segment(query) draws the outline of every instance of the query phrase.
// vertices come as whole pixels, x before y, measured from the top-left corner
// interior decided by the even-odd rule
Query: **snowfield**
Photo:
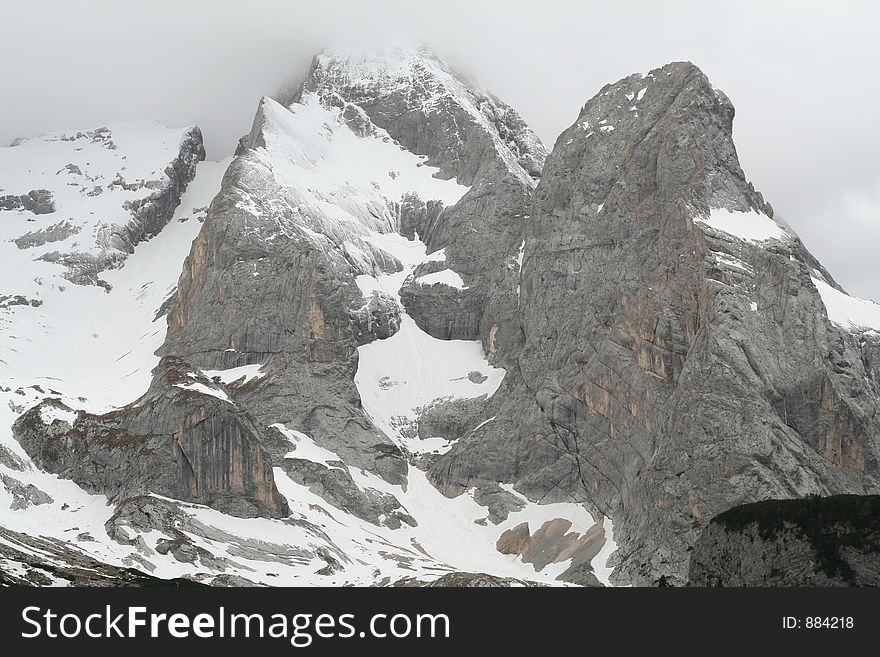
[[[176,287],[182,263],[202,223],[195,216],[197,209],[206,208],[217,191],[227,163],[204,162],[200,164],[196,178],[190,185],[172,220],[155,238],[139,245],[135,257],[129,258],[123,267],[101,273],[113,288],[109,292],[98,286],[75,285],[63,278],[64,268],[56,264],[32,261],[29,254],[18,249],[7,240],[0,241],[5,270],[18,272],[19,279],[6,289],[43,302],[37,307],[16,307],[0,314],[0,355],[6,379],[14,389],[36,385],[57,391],[67,405],[96,413],[105,412],[132,402],[145,392],[158,359],[153,353],[163,343],[166,330],[166,317],[155,318],[157,310]],[[11,392],[5,393],[14,404],[21,396]],[[13,222],[3,221],[0,225],[8,228]]]

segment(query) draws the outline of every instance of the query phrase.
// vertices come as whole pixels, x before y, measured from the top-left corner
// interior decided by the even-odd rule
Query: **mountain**
[[[847,297],[791,231],[772,220],[772,210],[743,175],[732,139],[733,105],[692,63],[676,63],[605,86],[582,110],[576,122],[560,136],[543,169],[525,244],[521,283],[521,345],[518,349],[518,377],[509,376],[484,413],[496,419],[462,440],[429,470],[430,479],[447,489],[508,480],[530,498],[551,499],[577,491],[588,504],[614,519],[616,581],[637,584],[686,582],[689,548],[709,519],[735,505],[765,499],[821,494],[877,492],[878,446],[877,305]]]
[[[72,243],[46,266],[69,283],[52,296],[60,324],[93,302],[75,333],[15,329],[31,339],[8,388],[13,435],[1,447],[7,541],[19,546],[0,555],[16,578],[41,583],[36,550],[49,551],[75,584],[83,563],[103,562],[109,578],[131,579],[128,569],[216,584],[420,585],[430,583],[685,584],[693,545],[713,517],[745,502],[820,494],[877,492],[880,343],[878,306],[848,296],[744,178],[732,139],[733,105],[692,63],[676,63],[608,85],[592,98],[549,153],[515,110],[458,75],[426,48],[384,44],[368,48],[329,48],[315,57],[300,87],[279,101],[263,97],[231,163],[201,163],[169,200],[162,220],[129,224],[136,201],[114,205],[112,223],[130,242],[102,242],[94,278],[83,277]],[[31,215],[49,229],[48,204],[63,197],[44,177],[23,177],[2,201],[16,213],[15,234]],[[174,142],[172,137],[143,133],[143,146],[117,147],[115,167]],[[84,202],[71,220],[100,233],[92,205]],[[5,309],[13,319],[41,310],[22,291],[25,304]],[[182,139],[181,150],[201,159],[195,140]],[[47,357],[61,349],[72,353],[67,366]],[[75,139],[56,158],[74,163]],[[39,525],[48,516],[59,529],[49,536]],[[64,382],[47,390],[46,376]],[[35,261],[22,264],[30,281]]]

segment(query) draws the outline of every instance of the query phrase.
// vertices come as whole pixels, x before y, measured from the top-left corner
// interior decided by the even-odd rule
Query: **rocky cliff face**
[[[269,457],[251,420],[221,393],[216,397],[200,393],[197,388],[184,383],[171,385],[162,396],[146,396],[135,406],[101,416],[83,413],[69,419],[45,421],[54,412],[73,414],[70,408],[51,398],[32,408],[18,419],[13,428],[19,443],[42,469],[71,479],[88,492],[107,494],[111,501],[119,502],[134,496],[152,493],[212,506],[235,516],[286,516],[289,512],[286,500],[275,489]],[[180,373],[166,368],[163,373],[165,380],[189,382]],[[192,398],[197,395],[199,403],[193,407]]]
[[[770,500],[733,508],[712,520],[696,542],[690,559],[689,585],[696,586],[877,586],[880,582],[880,499],[876,496],[857,496],[845,495],[825,498],[815,497],[802,500]]]
[[[732,139],[733,105],[694,65],[679,62],[608,85],[589,101],[549,154],[515,111],[490,94],[480,92],[423,48],[384,47],[364,50],[331,49],[316,57],[301,87],[282,103],[264,98],[194,241],[166,309],[168,329],[147,393],[110,413],[74,412],[75,403],[44,400],[15,423],[15,438],[35,463],[120,506],[101,526],[132,563],[168,566],[208,582],[222,569],[267,584],[281,571],[290,583],[413,583],[480,573],[478,581],[686,584],[689,552],[711,518],[735,505],[762,499],[877,491],[880,381],[880,314],[874,305],[847,296],[744,177]]]
[[[496,481],[516,481],[518,490],[540,498],[577,493],[614,520],[619,583],[685,582],[688,550],[708,518],[734,505],[764,498],[878,490],[878,383],[863,357],[874,338],[860,337],[831,323],[814,279],[821,277],[798,239],[772,221],[772,211],[741,173],[731,135],[734,106],[694,65],[677,63],[609,85],[585,105],[576,123],[560,135],[539,183],[524,249],[519,310],[521,338],[515,379],[489,402],[485,415],[496,419],[460,441],[431,468],[432,479],[446,489]]]

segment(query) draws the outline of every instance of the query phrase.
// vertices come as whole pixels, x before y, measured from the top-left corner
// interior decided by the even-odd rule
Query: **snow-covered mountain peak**
[[[353,85],[359,84],[365,86],[387,86],[415,80],[427,74],[438,79],[454,77],[452,70],[437,57],[426,45],[418,43],[406,43],[387,40],[376,43],[364,45],[336,44],[327,47],[315,57],[320,68],[332,76]]]
[[[353,47],[346,45],[328,47],[316,56],[301,87],[289,101],[298,102],[305,92],[316,92],[325,104],[339,106],[351,113],[363,112],[373,124],[387,131],[391,137],[415,154],[427,156],[431,164],[440,167],[443,178],[455,177],[459,183],[469,186],[484,179],[511,175],[533,187],[540,174],[548,151],[515,110],[493,95],[480,89],[455,72],[426,46],[383,42],[379,44]]]
[[[251,132],[244,140],[240,167],[246,173],[247,183],[240,186],[239,208],[267,220],[253,223],[250,229],[263,242],[282,237],[309,241],[328,254],[337,254],[342,268],[354,263],[358,274],[369,274],[393,261],[387,254],[376,255],[376,247],[364,239],[373,232],[392,233],[400,229],[402,204],[430,204],[437,209],[452,206],[468,191],[468,187],[442,177],[438,168],[430,165],[425,156],[418,156],[402,147],[383,129],[376,126],[363,114],[323,102],[315,91],[303,91],[298,100],[286,107],[265,96],[260,102]]]

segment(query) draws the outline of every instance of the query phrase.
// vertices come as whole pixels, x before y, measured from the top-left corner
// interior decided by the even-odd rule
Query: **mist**
[[[152,0],[148,2],[5,0],[0,7],[4,35],[0,48],[0,143],[50,130],[91,128],[120,121],[154,119],[171,126],[200,125],[210,160],[231,155],[239,137],[249,129],[259,99],[299,80],[313,55],[328,41],[383,37],[425,42],[448,62],[515,107],[549,147],[589,98],[608,82],[676,60],[694,61],[737,107],[734,134],[744,171],[756,186],[846,289],[855,295],[880,301],[880,267],[875,266],[880,243],[880,134],[875,121],[880,92],[876,83],[880,49],[875,33],[880,11],[872,2],[620,2],[508,1],[419,3],[390,0],[358,3],[338,0],[225,2],[214,0]]]

